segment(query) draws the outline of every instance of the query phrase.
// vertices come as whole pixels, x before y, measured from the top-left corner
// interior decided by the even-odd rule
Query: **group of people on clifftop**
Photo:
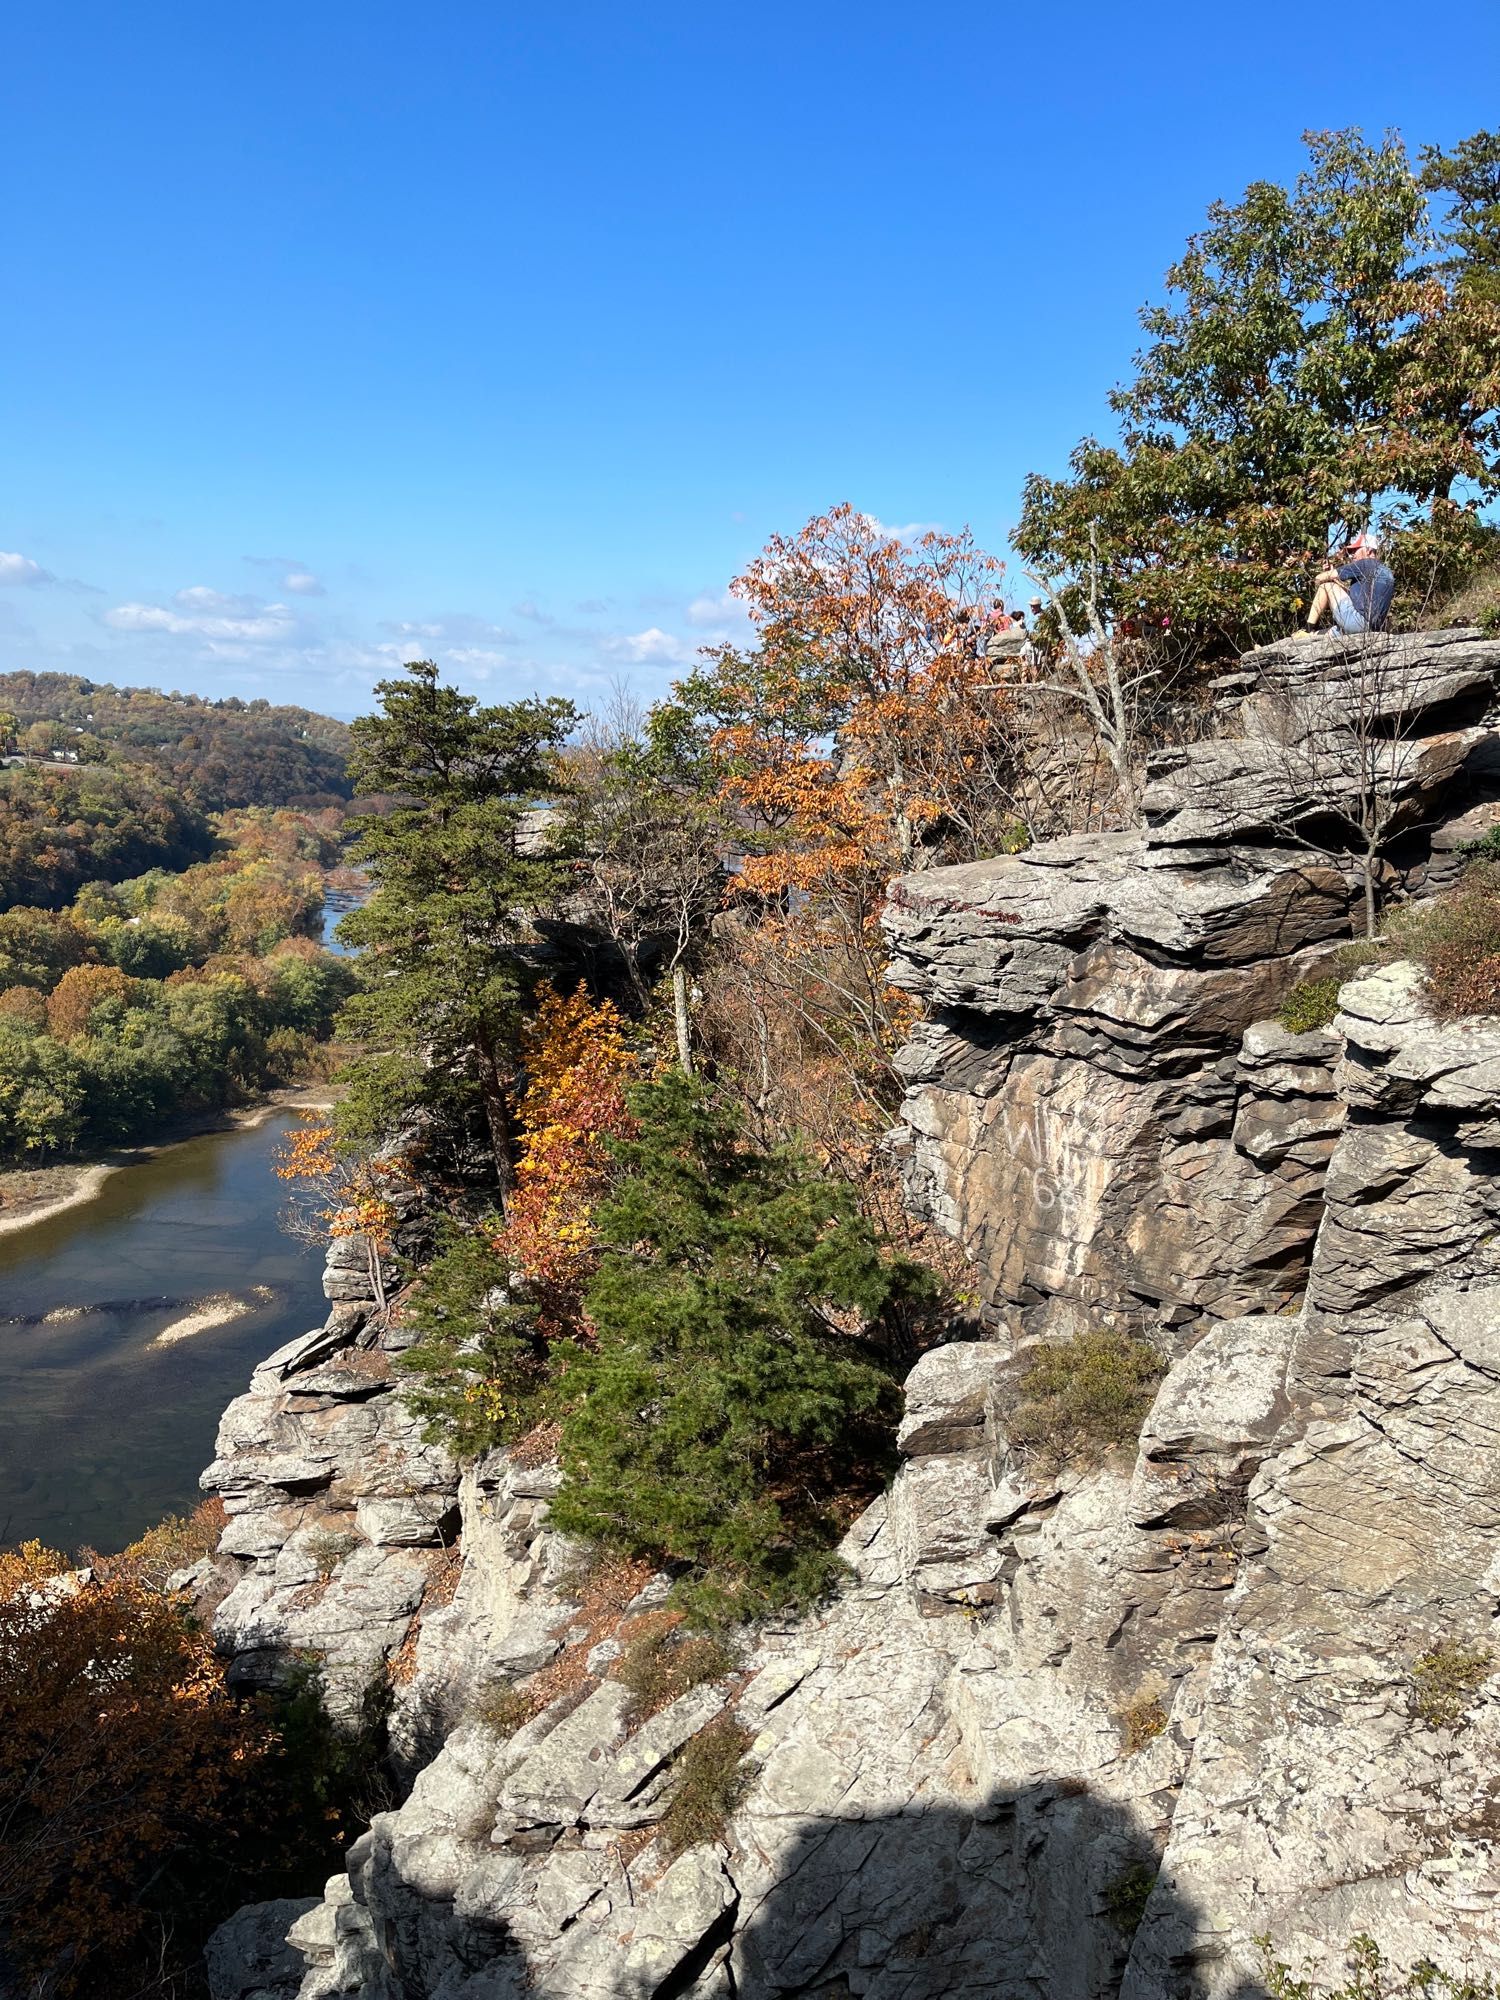
[[[1003,598],[996,597],[988,608],[981,606],[959,609],[942,635],[940,645],[944,653],[962,658],[983,661],[1019,655],[1027,649],[1030,637],[1028,617],[1033,623],[1043,607],[1041,597],[1033,597],[1026,608],[1007,609]]]

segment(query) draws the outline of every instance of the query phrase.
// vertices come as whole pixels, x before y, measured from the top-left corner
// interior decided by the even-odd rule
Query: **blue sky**
[[[77,0],[9,13],[0,88],[6,302],[0,338],[0,666],[69,669],[98,679],[303,702],[350,715],[406,652],[431,651],[461,683],[503,700],[539,687],[590,701],[621,673],[649,696],[705,641],[736,629],[724,585],[769,534],[845,498],[892,524],[969,522],[990,545],[1003,544],[1027,469],[1060,469],[1076,437],[1107,422],[1103,398],[1135,346],[1135,315],[1211,199],[1297,170],[1303,128],[1352,124],[1447,142],[1500,118],[1500,6],[1455,0],[1425,14],[1377,0],[1340,16],[1274,0],[1254,7],[821,4],[407,5],[329,0],[200,6]]]

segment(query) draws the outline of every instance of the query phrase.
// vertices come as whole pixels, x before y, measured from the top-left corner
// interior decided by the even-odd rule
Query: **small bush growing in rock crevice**
[[[472,1718],[500,1738],[510,1738],[538,1712],[539,1704],[535,1694],[522,1686],[511,1682],[493,1683],[480,1690],[474,1699],[470,1711]]]
[[[1435,1013],[1445,1016],[1500,1013],[1500,866],[1493,860],[1474,860],[1454,890],[1432,902],[1394,912],[1382,940],[1387,949],[1415,959],[1427,973],[1427,998]]]
[[[320,1529],[307,1536],[305,1547],[320,1577],[325,1581],[331,1578],[341,1564],[359,1544],[359,1537],[347,1531]]]
[[[629,1641],[612,1669],[612,1677],[630,1690],[633,1698],[631,1721],[640,1723],[691,1689],[720,1679],[734,1670],[738,1659],[733,1649],[717,1637],[706,1634],[685,1636],[669,1626],[643,1632]]]
[[[1332,1022],[1338,1010],[1338,1000],[1342,982],[1338,977],[1300,982],[1291,989],[1282,1003],[1277,1016],[1280,1025],[1291,1034],[1302,1034],[1325,1028]]]
[[[661,1823],[662,1838],[674,1857],[697,1845],[721,1837],[729,1818],[748,1790],[754,1774],[745,1759],[754,1737],[734,1716],[720,1716],[690,1740],[677,1763],[675,1789]]]
[[[1020,1397],[1004,1423],[1012,1443],[1024,1453],[1054,1467],[1066,1464],[1087,1466],[1100,1460],[1109,1450],[1136,1437],[1167,1366],[1161,1354],[1150,1343],[1123,1332],[1099,1328],[1037,1350],[1019,1381]]]
[[[1417,1658],[1411,1670],[1412,1702],[1415,1714],[1431,1728],[1458,1728],[1479,1689],[1494,1671],[1494,1658],[1489,1648],[1480,1644],[1468,1646],[1449,1640]]]
[[[1129,1865],[1106,1885],[1103,1895],[1104,1913],[1126,1939],[1133,1938],[1143,1919],[1159,1871],[1140,1861]]]

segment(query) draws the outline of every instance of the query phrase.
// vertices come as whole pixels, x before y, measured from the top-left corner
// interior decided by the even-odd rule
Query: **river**
[[[277,1226],[286,1191],[271,1171],[271,1153],[297,1114],[279,1110],[259,1124],[196,1136],[113,1173],[93,1200],[0,1238],[0,1546],[32,1536],[70,1551],[84,1544],[115,1552],[168,1512],[184,1512],[197,1502],[197,1474],[211,1457],[218,1416],[228,1401],[246,1387],[252,1368],[280,1343],[322,1322],[327,1310],[320,1288],[321,1252],[294,1242]],[[226,1313],[242,1307],[222,1323],[189,1333],[194,1314]]]

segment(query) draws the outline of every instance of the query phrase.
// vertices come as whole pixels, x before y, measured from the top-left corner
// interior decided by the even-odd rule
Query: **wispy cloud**
[[[609,658],[633,665],[687,665],[697,657],[697,643],[683,640],[653,625],[640,633],[608,636],[601,641],[601,648]]]
[[[279,587],[286,592],[302,596],[319,597],[326,594],[325,585],[308,564],[297,558],[282,556],[252,556],[243,558],[248,563],[257,567],[272,569],[279,572]]]
[[[942,524],[934,521],[916,521],[903,524],[889,524],[872,515],[867,515],[868,519],[877,533],[897,542],[912,542],[926,534],[944,532]]]
[[[251,597],[223,593],[206,586],[190,586],[177,592],[169,605],[132,601],[105,610],[102,621],[113,630],[129,633],[153,633],[218,643],[263,644],[287,640],[297,628],[291,608],[281,603],[264,604]]]
[[[55,576],[30,557],[18,552],[0,552],[0,586],[26,586],[56,583]]]
[[[557,619],[533,598],[526,598],[510,607],[516,616],[545,628],[550,628],[556,625]]]
[[[746,618],[745,606],[729,590],[716,593],[705,592],[693,599],[686,608],[685,617],[688,624],[698,629],[713,628],[744,622]]]

